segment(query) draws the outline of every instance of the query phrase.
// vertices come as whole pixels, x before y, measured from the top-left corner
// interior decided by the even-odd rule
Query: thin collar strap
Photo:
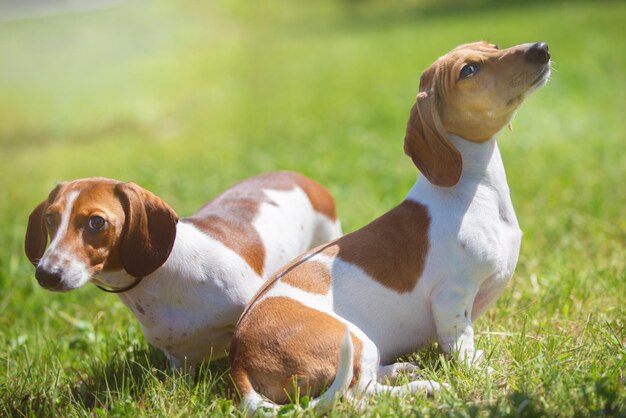
[[[98,285],[95,285],[100,289],[108,293],[121,293],[125,292],[134,288],[140,283],[143,278],[144,277],[137,277],[134,282],[127,286],[122,288],[114,289],[108,289],[102,286]]]

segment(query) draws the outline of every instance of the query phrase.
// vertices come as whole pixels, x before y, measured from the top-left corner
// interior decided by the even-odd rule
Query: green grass
[[[413,354],[425,364],[424,376],[451,383],[451,389],[434,399],[376,397],[361,414],[342,401],[329,416],[573,416],[626,415],[626,183],[626,129],[623,124],[626,105],[626,5],[622,2],[480,2],[476,4],[452,0],[414,5],[408,1],[249,2],[245,0],[164,4],[133,0],[105,10],[0,23],[0,416],[135,416],[242,415],[227,397],[227,364],[223,362],[201,369],[194,384],[167,374],[164,356],[145,342],[132,315],[117,298],[89,286],[68,294],[53,294],[38,287],[22,248],[27,216],[58,180],[98,175],[135,181],[166,199],[182,215],[189,215],[207,199],[242,178],[273,169],[296,169],[325,183],[335,194],[345,231],[357,229],[402,200],[418,174],[402,150],[403,131],[421,71],[440,55],[462,42],[487,38],[504,46],[540,40],[549,42],[557,69],[550,84],[527,101],[518,112],[513,131],[500,133],[500,144],[518,217],[525,234],[516,275],[496,306],[476,323],[477,345],[487,352],[493,375],[442,360],[435,349]]]

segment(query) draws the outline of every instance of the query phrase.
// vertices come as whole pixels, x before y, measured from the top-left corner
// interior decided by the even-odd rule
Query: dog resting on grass
[[[324,187],[299,173],[275,172],[251,178],[235,185],[208,203],[191,217],[179,219],[174,210],[158,197],[135,184],[102,178],[87,178],[59,184],[30,215],[25,240],[26,254],[36,268],[36,277],[41,286],[52,291],[67,291],[79,288],[88,282],[108,286],[135,314],[148,341],[166,353],[173,368],[192,367],[199,362],[224,356],[228,349],[235,325],[245,306],[267,277],[302,252],[341,235],[333,198]],[[46,250],[49,235],[51,242]]]
[[[231,345],[229,357],[233,382],[249,414],[261,407],[272,412],[299,393],[315,397],[309,404],[320,409],[328,407],[338,394],[360,398],[383,392],[399,394],[424,391],[430,394],[442,387],[438,382],[416,380],[400,386],[385,385],[385,378],[395,379],[400,371],[416,371],[410,363],[393,363],[395,359],[437,341],[444,352],[471,366],[482,356],[475,348],[472,324],[495,301],[511,277],[517,262],[522,235],[512,206],[504,168],[494,135],[510,123],[515,111],[527,96],[547,82],[550,74],[550,56],[546,43],[529,43],[502,50],[487,41],[461,45],[440,58],[423,73],[418,94],[408,121],[403,148],[422,174],[401,204],[361,229],[311,251],[289,264],[263,286],[239,320]]]

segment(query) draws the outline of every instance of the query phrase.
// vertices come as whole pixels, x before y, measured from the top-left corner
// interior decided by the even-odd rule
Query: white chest
[[[409,197],[427,206],[431,217],[429,236],[431,246],[428,257],[431,270],[438,280],[456,280],[470,281],[480,286],[488,277],[506,282],[512,275],[518,258],[522,235],[511,200],[505,172],[495,139],[483,144],[471,144],[464,140],[456,140],[455,143],[463,155],[464,168],[460,181],[454,188],[440,188],[432,185],[421,177],[410,192]]]
[[[459,227],[457,243],[450,251],[458,251],[460,260],[462,264],[472,268],[474,279],[481,282],[488,277],[494,277],[498,279],[507,281],[512,275],[518,258],[522,235],[508,193],[502,193],[485,186],[479,186],[474,197],[467,210],[459,221]]]

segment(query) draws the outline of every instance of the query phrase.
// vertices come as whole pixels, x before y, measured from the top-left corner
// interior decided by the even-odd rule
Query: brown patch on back
[[[305,263],[300,264],[296,267],[287,275],[282,278],[282,282],[286,283],[290,285],[311,293],[320,294],[327,294],[329,290],[331,282],[331,276],[328,267],[319,261],[312,260]]]
[[[231,367],[231,375],[239,394],[244,395],[253,389],[276,403],[284,403],[295,394],[294,378],[301,395],[317,396],[334,380],[338,367],[340,345],[346,326],[331,316],[303,305],[296,301],[285,297],[273,297],[262,301],[251,310],[245,320],[241,321],[232,340],[229,358]],[[357,381],[360,374],[360,358],[362,350],[362,342],[351,334],[354,347],[354,374],[353,383]]]
[[[429,245],[428,232],[430,224],[430,218],[427,207],[412,201],[406,200],[398,206],[380,217],[361,229],[340,238],[332,245],[328,246],[323,253],[329,256],[337,256],[345,261],[356,265],[381,284],[400,293],[410,292],[414,289],[423,271]]]
[[[259,276],[263,277],[263,268],[265,260],[265,249],[260,236],[252,224],[262,203],[275,204],[263,191],[268,190],[288,191],[297,187],[303,188],[315,209],[316,204],[324,210],[334,213],[334,204],[330,195],[324,188],[306,177],[296,173],[288,172],[274,172],[257,176],[243,181],[233,186],[209,202],[191,217],[182,220],[192,223],[200,229],[223,243],[229,248],[241,255],[244,259]],[[328,207],[329,203],[325,200],[323,191],[326,192],[332,208]]]
[[[306,193],[315,211],[326,216],[332,220],[336,220],[336,209],[334,199],[328,190],[324,187],[310,178],[294,173],[293,174],[298,186]]]
[[[260,299],[264,294],[268,292],[275,283],[288,276],[294,270],[305,264],[317,255],[324,252],[328,248],[334,245],[334,241],[329,243],[324,244],[300,255],[277,271],[273,276],[265,281],[249,301],[240,317],[238,323],[245,317],[256,301]],[[293,286],[302,288],[303,287],[295,283],[295,279],[292,283],[288,283]],[[332,275],[328,282],[328,286],[330,286]],[[327,290],[320,294],[328,293],[328,288]]]
[[[193,218],[188,218],[194,225],[214,238],[223,243],[229,248],[239,254],[258,275],[262,277],[265,258],[265,249],[258,233],[251,224],[254,217],[241,219],[241,223],[237,223],[235,217],[216,215],[206,215],[196,218],[195,214]],[[252,207],[251,201],[247,203],[242,202],[238,209],[243,209],[246,205],[249,206],[249,213],[256,214],[256,207]]]
[[[314,249],[300,256],[277,272],[274,276],[266,281],[251,299],[241,315],[239,322],[243,320],[254,305],[277,281],[283,281],[295,287],[314,293],[326,294],[333,279],[332,274],[324,265],[314,259],[319,253],[329,257],[339,257],[343,260],[357,265],[379,283],[400,293],[412,291],[422,273],[429,246],[428,232],[430,225],[430,216],[426,207],[416,202],[407,200],[363,228]]]

